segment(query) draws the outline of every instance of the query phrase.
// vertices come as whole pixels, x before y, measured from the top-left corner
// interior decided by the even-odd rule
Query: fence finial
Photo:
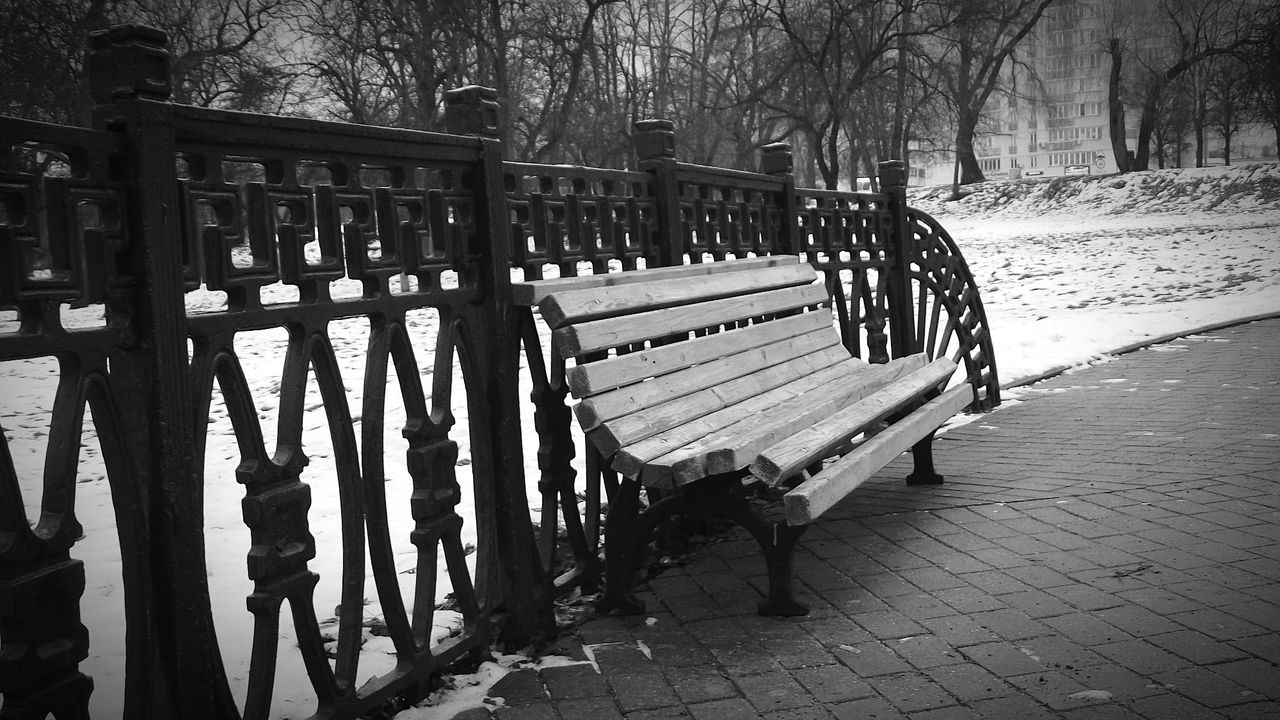
[[[171,95],[170,60],[167,48],[167,36],[162,30],[143,25],[117,25],[104,30],[92,32],[89,37],[91,53],[86,64],[90,69],[90,90],[93,100],[99,104],[105,104],[117,99],[142,98],[167,101]]]
[[[637,158],[642,162],[655,159],[672,159],[676,158],[674,125],[672,121],[663,119],[648,119],[637,121],[633,125],[634,132],[633,141]]]
[[[448,132],[463,135],[478,135],[484,137],[495,138],[499,137],[499,103],[496,89],[477,85],[471,85],[447,91],[443,94],[445,105],[445,121]]]
[[[879,181],[882,192],[892,187],[901,187],[905,188],[907,184],[906,179],[905,163],[901,160],[894,159],[880,162],[878,168]]]
[[[779,175],[785,175],[793,172],[793,157],[790,144],[781,142],[767,144],[762,148],[761,165],[762,174]]]

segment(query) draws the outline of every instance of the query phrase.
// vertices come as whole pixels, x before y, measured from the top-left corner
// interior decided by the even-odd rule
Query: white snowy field
[[[1280,310],[1280,167],[1273,163],[1229,168],[1148,172],[1116,178],[1088,178],[1030,183],[988,183],[962,202],[942,202],[941,193],[915,192],[912,204],[934,215],[956,240],[977,280],[990,323],[1001,380],[1005,384],[1100,358],[1112,351],[1163,336]],[[87,424],[79,461],[76,508],[86,533],[71,554],[85,562],[88,579],[82,608],[91,636],[90,657],[81,668],[95,678],[94,716],[119,716],[123,667],[123,611],[119,548],[115,536],[109,491],[92,427]],[[206,458],[205,529],[215,620],[233,690],[243,699],[253,622],[244,605],[253,585],[245,578],[245,555],[250,543],[239,509],[244,490],[233,478],[239,455],[224,407],[214,399]],[[49,413],[57,378],[56,362],[0,362],[0,423],[13,455],[29,519],[38,519]],[[322,577],[317,592],[317,615],[333,623],[341,568],[338,505],[329,432],[313,382],[308,396],[303,443],[312,460],[303,477],[312,487],[311,527],[319,553],[309,566]],[[282,331],[241,334],[235,343],[262,421],[267,448],[273,445],[284,337]],[[388,420],[387,493],[403,594],[412,598],[413,547],[409,543],[408,482],[397,420]],[[330,329],[357,432],[368,329],[362,320],[334,323]],[[282,634],[273,716],[304,717],[313,710],[310,691],[290,631]],[[382,611],[371,578],[366,585],[366,639],[359,672],[361,679],[389,671],[395,664],[386,638],[376,633]],[[471,529],[469,454],[462,384],[455,376],[452,403],[460,452],[458,478],[465,492],[461,513]],[[524,433],[530,502],[537,506],[535,444],[529,408]],[[435,315],[426,311],[413,320],[422,336],[434,339]],[[432,342],[415,343],[419,367],[429,373]],[[397,392],[388,392],[388,418],[404,418]],[[0,333],[12,329],[13,313],[0,313]],[[441,612],[436,622],[447,633],[450,615]],[[193,310],[217,299],[196,296]]]

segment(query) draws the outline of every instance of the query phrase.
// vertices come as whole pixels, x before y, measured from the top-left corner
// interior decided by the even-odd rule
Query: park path
[[[941,487],[909,488],[901,483],[910,463],[903,457],[822,519],[803,539],[796,564],[801,596],[814,607],[806,619],[759,618],[753,613],[765,571],[750,541],[740,533],[710,544],[650,582],[643,593],[649,612],[640,616],[595,618],[560,643],[560,650],[590,663],[514,671],[492,688],[489,705],[458,716],[578,720],[908,718],[913,720],[1171,718],[1276,718],[1280,709],[1280,318],[1178,339],[1017,390],[1003,408],[940,436],[934,455],[948,482]]]

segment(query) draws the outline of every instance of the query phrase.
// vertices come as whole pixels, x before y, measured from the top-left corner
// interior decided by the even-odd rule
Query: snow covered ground
[[[986,183],[961,202],[943,202],[946,191],[913,191],[912,204],[934,215],[955,238],[976,277],[990,321],[1001,380],[1005,384],[1095,360],[1118,349],[1209,325],[1280,311],[1280,167],[1273,163],[1229,168],[1150,172],[1120,177]],[[81,667],[95,678],[94,716],[118,716],[123,668],[123,610],[119,552],[100,453],[88,427],[81,452],[76,504],[86,535],[71,553],[85,562],[88,579],[82,608],[91,634],[90,657]],[[225,409],[216,401],[212,411],[206,467],[206,535],[215,619],[233,689],[243,698],[253,623],[243,603],[253,588],[244,575],[249,537],[239,514],[243,489],[233,480],[238,454]],[[29,519],[39,518],[41,477],[50,408],[57,377],[56,362],[0,363],[0,423],[15,458]],[[311,525],[319,551],[310,567],[321,575],[316,613],[332,622],[340,575],[337,497],[328,432],[315,388],[311,388],[303,442],[312,461],[303,478],[312,484]],[[267,447],[272,448],[283,332],[238,335],[236,344],[262,418]],[[387,491],[403,594],[411,598],[413,548],[408,542],[408,482],[401,451],[388,450]],[[276,685],[275,716],[304,717],[314,708],[292,636],[287,632],[280,638],[281,666]],[[362,321],[343,321],[330,328],[353,414],[358,417],[367,329]],[[394,664],[385,638],[374,633],[381,611],[370,579],[365,614],[368,622],[360,678],[388,671]],[[470,457],[461,381],[455,378],[452,406],[460,449],[458,478],[466,494]],[[473,697],[516,660],[501,657],[500,662],[457,684]],[[531,414],[524,425],[530,500],[537,505]],[[421,336],[434,338],[435,315],[426,312],[416,319]],[[420,368],[431,368],[430,341],[416,346]],[[388,416],[403,418],[396,392],[388,393]],[[12,313],[0,313],[0,332],[12,329]],[[398,439],[398,423],[388,422],[388,447]],[[473,528],[468,497],[459,511]],[[448,632],[450,616],[440,613],[439,632]],[[443,707],[457,707],[462,697],[449,697]],[[196,297],[195,306],[217,299]]]

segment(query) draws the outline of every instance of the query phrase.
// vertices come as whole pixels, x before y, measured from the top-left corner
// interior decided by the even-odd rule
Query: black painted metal
[[[447,135],[197,109],[169,104],[163,36],[145,28],[116,28],[94,38],[93,83],[100,106],[95,130],[0,119],[0,363],[50,362],[56,377],[42,479],[19,478],[7,433],[0,451],[0,718],[84,717],[94,682],[79,669],[90,648],[82,617],[85,569],[74,557],[82,532],[74,500],[88,408],[101,452],[121,551],[126,635],[125,717],[269,717],[281,623],[292,625],[319,717],[357,718],[424,695],[434,676],[461,657],[481,657],[496,639],[518,644],[551,631],[555,596],[599,587],[602,510],[612,499],[614,526],[638,509],[639,489],[610,472],[589,447],[577,455],[560,359],[548,350],[535,315],[510,303],[511,278],[608,272],[778,252],[802,252],[826,275],[836,321],[851,352],[877,362],[915,350],[957,359],[981,409],[1000,402],[990,335],[976,287],[955,243],[933,219],[906,206],[900,175],[886,165],[878,194],[795,189],[787,147],[767,147],[761,174],[680,163],[670,122],[648,121],[636,125],[637,170],[549,166],[503,161],[492,91],[466,87],[447,96]],[[253,590],[246,599],[254,630],[249,687],[242,709],[229,690],[211,606],[208,561],[214,553],[244,556]],[[341,544],[340,598],[333,630],[322,630],[316,590],[313,488],[334,487]],[[381,601],[397,664],[393,670],[358,687],[365,579]],[[206,492],[238,481],[249,547],[207,547],[203,516]],[[206,418],[219,397],[238,444],[238,467],[226,477],[206,476]],[[316,474],[303,438],[308,385],[318,393],[334,476]],[[462,624],[453,637],[432,645],[438,563],[446,568]],[[236,339],[278,327],[284,329],[283,361],[271,367],[249,366]],[[364,367],[357,377],[342,359],[333,328],[352,321],[364,328]],[[415,598],[402,597],[393,555],[407,544],[416,555]],[[275,418],[262,418],[252,387],[265,372],[279,389]],[[521,443],[520,411],[528,401],[539,438],[536,450]],[[39,522],[27,521],[22,487],[43,487]],[[399,456],[411,491],[389,495],[390,460]],[[459,438],[470,437],[472,485],[459,484]],[[407,504],[413,520],[409,538],[393,536],[389,517]],[[211,293],[225,294],[223,306],[196,312],[186,302]],[[474,521],[475,577],[468,568],[462,530]],[[537,466],[539,499],[526,497],[524,472]],[[277,422],[274,446],[267,446],[264,419]],[[397,447],[383,440],[389,425],[405,437]],[[530,500],[542,508],[539,528],[530,523]],[[457,513],[464,497],[476,508],[473,519]],[[523,362],[531,398],[519,397]]]

